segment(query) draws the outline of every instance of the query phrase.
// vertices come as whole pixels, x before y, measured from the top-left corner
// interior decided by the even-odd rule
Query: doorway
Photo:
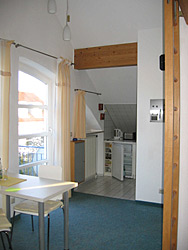
[[[127,178],[122,181],[122,182],[118,180],[115,178],[107,176],[98,176],[97,178],[93,179],[79,185],[79,187],[74,191],[78,192],[102,196],[113,198],[123,199],[130,200],[135,200],[135,190],[136,180]]]

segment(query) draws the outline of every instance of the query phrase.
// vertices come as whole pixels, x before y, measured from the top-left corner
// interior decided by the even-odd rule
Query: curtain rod
[[[20,47],[33,51],[41,54],[55,59],[60,59],[58,57],[48,54],[38,50],[36,50],[32,48],[19,44],[14,43],[14,44],[16,48]],[[75,64],[71,62],[70,63],[71,66]]]
[[[99,95],[101,95],[101,93],[94,92],[80,89],[74,89],[74,91],[80,91],[78,90],[83,91],[84,91],[88,93]]]
[[[58,57],[51,55],[35,49],[25,46],[21,44],[18,44],[14,42],[12,43],[16,48],[20,47],[33,51],[41,54],[55,59],[60,59]],[[7,41],[8,41],[8,40],[1,38],[0,39],[0,40]],[[70,63],[71,66],[75,64],[71,62]]]

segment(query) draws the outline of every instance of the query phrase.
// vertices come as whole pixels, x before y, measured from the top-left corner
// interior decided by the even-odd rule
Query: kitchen
[[[104,129],[105,151],[105,164],[104,175],[109,175],[114,177],[122,181],[123,181],[123,177],[130,178],[134,178],[135,180],[136,174],[136,104],[113,104],[111,105],[105,105],[105,111],[106,109],[105,116]],[[111,152],[107,154],[108,151],[112,151]]]
[[[78,191],[102,195],[112,197],[129,199],[134,200],[135,196],[136,170],[136,125],[137,107],[136,103],[137,83],[137,69],[136,65],[131,67],[127,67],[104,69],[96,69],[87,71],[91,79],[95,78],[95,84],[102,95],[103,101],[109,104],[105,104],[101,112],[105,114],[104,125],[104,134],[103,143],[104,147],[103,164],[103,169],[97,175],[98,179],[92,179],[79,186]],[[122,163],[118,161],[123,161],[122,152],[126,146],[127,144],[127,156],[130,155],[125,159],[128,161],[126,166],[130,168],[131,165],[131,174],[128,174],[128,170],[126,170],[126,179],[123,175]],[[112,94],[114,93],[113,89],[115,86],[114,82],[118,80],[118,87],[116,90],[116,95]],[[113,150],[113,156],[111,153],[104,152],[107,150]],[[112,164],[112,159],[116,159],[118,163],[113,162]],[[120,132],[114,136],[114,131]],[[122,132],[114,129],[119,128]],[[107,86],[111,89],[107,91]],[[125,136],[127,136],[129,140],[126,140]],[[105,147],[105,145],[110,145],[110,147]],[[102,80],[104,84],[100,84]],[[130,194],[126,194],[128,190]],[[126,87],[128,91],[125,91]],[[123,135],[125,139],[123,141]],[[118,156],[120,152],[121,156]],[[110,157],[111,159],[105,159]]]
[[[136,171],[136,140],[124,140],[117,136],[117,133],[115,139],[104,140],[104,160],[103,175],[95,175],[95,179],[94,177],[85,182],[81,182],[77,190],[79,192],[87,193],[97,195],[110,197],[122,199],[135,200]],[[115,129],[114,132],[123,134],[119,129]],[[89,139],[87,137],[86,141]]]

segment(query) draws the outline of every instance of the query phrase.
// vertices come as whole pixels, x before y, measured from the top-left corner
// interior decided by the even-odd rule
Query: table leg
[[[10,221],[10,196],[8,195],[6,195],[6,215],[8,220]]]
[[[45,250],[45,240],[44,225],[44,203],[42,202],[38,202],[38,206],[39,220],[39,249],[41,250]]]
[[[67,250],[69,249],[69,204],[68,191],[63,194],[64,206],[64,249]]]

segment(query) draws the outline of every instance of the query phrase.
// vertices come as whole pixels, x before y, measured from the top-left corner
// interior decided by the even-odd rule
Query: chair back
[[[10,231],[10,228],[13,226],[11,224],[8,220],[2,208],[0,208],[0,232],[5,231]]]
[[[41,165],[39,168],[38,176],[42,178],[57,180],[62,180],[62,167],[58,166]],[[52,198],[52,200],[62,200],[63,198],[63,196],[62,195],[58,195],[57,197]]]
[[[41,165],[39,168],[38,176],[44,178],[56,180],[62,180],[62,168],[59,166],[55,166]]]

